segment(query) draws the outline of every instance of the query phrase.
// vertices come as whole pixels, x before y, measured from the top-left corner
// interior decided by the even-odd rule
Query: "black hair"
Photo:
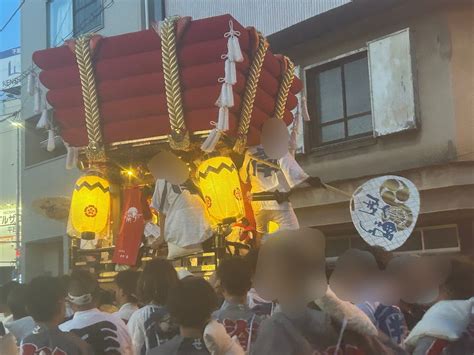
[[[139,278],[137,286],[137,295],[140,301],[144,303],[149,303],[151,302],[162,305],[166,303],[169,291],[178,281],[177,272],[169,261],[161,259],[155,259],[146,263],[144,269]]]
[[[217,296],[212,287],[207,281],[199,277],[189,277],[179,281],[171,290],[170,289],[167,305],[171,315],[178,325],[187,327],[200,328],[204,328],[212,313],[217,307]]]
[[[26,308],[28,291],[26,285],[22,284],[19,284],[10,291],[7,298],[7,304],[13,316],[14,320],[20,319],[29,315]]]
[[[88,271],[79,269],[72,271],[68,286],[68,293],[74,296],[81,296],[87,294],[91,294],[93,298],[97,298],[99,290],[98,282],[96,276]]]
[[[129,302],[136,303],[137,299],[136,292],[137,294],[137,285],[140,272],[132,270],[125,270],[120,272],[115,276],[115,281],[117,285],[123,292],[126,296]]]
[[[361,250],[369,252],[373,257],[374,257],[376,262],[379,269],[380,270],[385,270],[387,267],[389,263],[394,257],[393,253],[389,251],[387,251],[381,247],[379,246],[367,246]]]
[[[60,311],[59,305],[61,300],[64,300],[66,296],[66,290],[64,286],[64,282],[60,279],[56,277],[46,276],[41,276],[33,279],[27,286],[27,310],[36,322],[47,322],[52,320]]]
[[[221,286],[228,294],[235,296],[245,296],[251,287],[251,280],[252,274],[250,265],[244,258],[235,256],[228,259],[224,259],[219,266],[217,270],[217,277],[220,281]]]
[[[252,248],[244,257],[245,259],[248,263],[252,273],[253,276],[256,272],[258,260],[260,248]]]
[[[18,282],[14,281],[11,281],[7,282],[0,287],[0,304],[6,305],[9,293],[16,287],[20,285]]]
[[[115,297],[113,291],[104,289],[99,287],[97,291],[97,303],[99,307],[103,305],[113,305],[115,302]]]

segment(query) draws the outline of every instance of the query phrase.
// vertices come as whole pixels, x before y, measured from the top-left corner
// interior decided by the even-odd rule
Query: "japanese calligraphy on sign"
[[[353,195],[351,201],[351,218],[360,236],[370,245],[383,247],[386,250],[394,250],[401,246],[407,240],[414,228],[419,212],[420,206],[420,202],[418,190],[412,182],[402,177],[394,176],[384,176],[376,178],[370,180],[358,188]]]
[[[0,236],[6,236],[15,235],[16,231],[16,209],[14,208],[10,208],[6,209],[0,209]]]

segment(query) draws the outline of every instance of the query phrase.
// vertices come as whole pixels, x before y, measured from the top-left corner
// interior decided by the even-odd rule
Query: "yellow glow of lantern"
[[[111,202],[110,193],[110,183],[105,179],[95,175],[85,175],[77,180],[72,197],[70,213],[70,221],[73,228],[78,235],[85,233],[93,233],[99,236],[108,228]]]
[[[280,227],[278,223],[274,221],[269,221],[268,224],[267,228],[268,234],[270,234],[274,233],[278,231]]]
[[[200,164],[197,170],[197,180],[210,216],[217,222],[222,222],[226,219],[233,218],[237,220],[244,216],[244,210],[243,199],[238,172],[236,167],[231,159],[227,157],[215,157],[204,161]]]

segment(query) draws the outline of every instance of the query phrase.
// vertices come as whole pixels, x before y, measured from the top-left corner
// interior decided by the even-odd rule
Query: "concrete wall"
[[[30,167],[24,167],[23,174],[23,223],[22,230],[24,247],[23,252],[23,262],[26,279],[45,273],[56,274],[61,273],[67,264],[68,253],[64,253],[63,237],[66,231],[65,222],[60,222],[49,219],[35,212],[32,207],[32,203],[39,198],[59,196],[71,196],[74,183],[81,173],[77,170],[66,171],[65,166],[65,155]],[[22,68],[29,68],[32,63],[32,55],[34,51],[46,48],[47,44],[47,12],[46,1],[27,1],[22,8],[22,20],[21,24]],[[140,30],[144,27],[142,1],[115,0],[114,4],[104,11],[104,28],[98,32],[106,36],[111,36]],[[26,119],[33,116],[33,100],[23,89],[22,94],[22,100],[24,104],[22,108],[22,118]]]
[[[372,40],[408,27],[412,30],[412,42],[416,64],[415,70],[418,82],[417,86],[421,126],[420,130],[366,140],[361,144],[350,144],[338,151],[328,149],[324,152],[306,154],[301,160],[305,170],[328,181],[347,179],[363,176],[380,174],[431,165],[450,161],[456,158],[456,134],[454,93],[452,87],[453,73],[452,69],[453,55],[453,27],[457,27],[459,32],[468,31],[468,22],[449,22],[446,13],[441,11],[410,17],[409,12],[398,9],[393,12],[381,15],[376,18],[368,18],[361,22],[345,27],[341,27],[341,31],[328,34],[303,46],[291,49],[287,54],[301,66],[309,66],[364,47],[368,41]],[[472,49],[469,55],[464,49],[463,54],[467,54],[466,63],[473,63]],[[469,97],[466,93],[464,98]]]
[[[474,94],[474,9],[474,4],[469,7],[467,5],[466,8],[451,10],[446,15],[451,41],[451,85],[453,93],[456,136],[455,142],[458,160],[474,160]]]
[[[269,35],[282,29],[288,27],[313,16],[349,2],[351,0],[244,0],[165,0],[165,11],[167,16],[173,15],[190,16],[197,19],[225,14],[229,13],[239,21],[243,26],[253,26],[265,35]]]

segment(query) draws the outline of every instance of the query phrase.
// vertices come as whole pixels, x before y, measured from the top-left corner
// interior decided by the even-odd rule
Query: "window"
[[[50,47],[54,47],[62,45],[66,39],[77,36],[81,34],[97,31],[98,29],[103,28],[104,21],[103,16],[104,5],[102,0],[49,0],[48,5],[48,20],[49,24],[48,37]]]
[[[305,143],[308,148],[312,148],[366,136],[380,137],[418,128],[415,79],[416,70],[413,66],[413,57],[410,31],[408,28],[368,42],[366,48],[359,49],[357,54],[344,54],[314,67],[306,68],[306,87],[311,124],[307,126],[306,137],[310,139]]]
[[[311,139],[313,147],[369,135],[372,135],[372,122],[368,66],[367,51],[356,55],[343,58],[312,69],[307,72],[308,103],[312,120]]]
[[[156,23],[163,20],[165,17],[165,5],[164,0],[149,0],[148,4],[149,6],[148,15],[150,24],[151,23]]]
[[[41,129],[36,129],[36,126],[39,120],[39,114],[25,121],[25,143],[24,147],[25,151],[24,158],[25,156],[25,166],[28,167],[66,154],[67,152],[60,138],[56,136],[55,143],[56,147],[54,151],[50,152],[46,151],[46,147],[48,136],[48,131]]]
[[[460,245],[459,234],[457,225],[446,225],[442,226],[438,226],[424,227],[415,229],[405,243],[393,252],[397,253],[410,252],[412,253],[435,252],[441,252],[445,251],[452,252],[460,251]],[[365,248],[369,245],[358,235],[344,235],[342,236],[327,237],[326,242],[326,258],[332,258],[337,257],[344,253],[347,249],[354,248],[361,249]]]

